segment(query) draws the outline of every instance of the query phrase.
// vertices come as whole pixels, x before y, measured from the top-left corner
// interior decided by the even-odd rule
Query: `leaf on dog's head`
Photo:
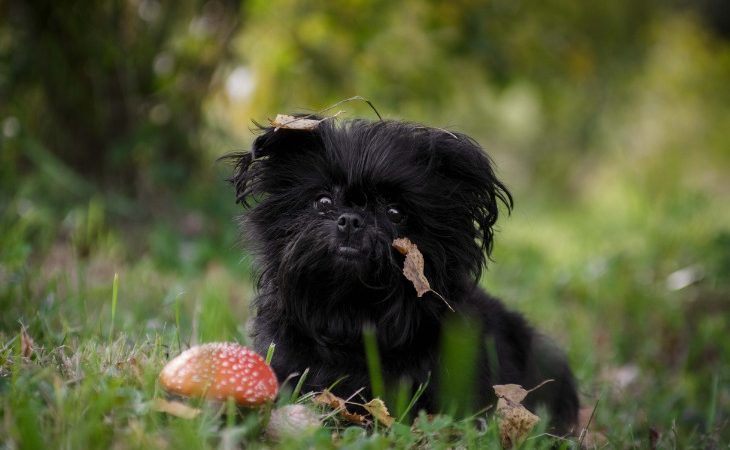
[[[297,117],[289,115],[278,114],[274,120],[270,120],[271,125],[276,129],[306,130],[314,130],[324,119],[311,119],[306,117]]]
[[[443,297],[431,288],[429,282],[424,273],[424,258],[418,247],[407,238],[396,238],[391,244],[397,251],[405,256],[403,271],[404,276],[412,283],[416,291],[418,297],[421,297],[428,292],[432,292],[437,296],[442,299],[449,309],[454,310]]]

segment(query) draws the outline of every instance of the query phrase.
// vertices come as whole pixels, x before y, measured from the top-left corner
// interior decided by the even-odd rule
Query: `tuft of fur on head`
[[[446,307],[436,298],[415,299],[415,289],[402,275],[402,257],[390,247],[396,237],[408,237],[422,252],[425,262],[425,274],[434,290],[455,303],[478,281],[492,247],[493,227],[499,215],[499,203],[511,209],[512,196],[495,175],[491,161],[475,141],[465,135],[405,122],[356,120],[341,122],[327,119],[311,130],[262,128],[250,152],[231,155],[237,162],[232,180],[238,201],[247,208],[243,218],[246,240],[259,268],[258,324],[276,322],[293,326],[329,350],[360,345],[363,325],[375,324],[381,349],[403,348],[419,337],[424,323],[438,322]],[[343,257],[338,251],[344,244],[337,232],[337,218],[346,213],[357,214],[364,222],[357,258]],[[316,201],[322,195],[332,198],[332,209],[318,210]],[[388,209],[395,204],[403,220],[396,223],[389,219]]]

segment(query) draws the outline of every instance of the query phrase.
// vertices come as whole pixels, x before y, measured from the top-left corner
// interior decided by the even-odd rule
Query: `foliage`
[[[412,1],[392,2],[369,2],[347,1],[330,4],[305,0],[287,0],[280,2],[252,2],[248,7],[251,21],[237,45],[257,79],[257,88],[248,104],[241,107],[242,117],[254,117],[295,108],[317,108],[357,94],[365,95],[390,116],[426,121],[447,127],[456,126],[498,149],[509,148],[527,175],[555,189],[571,178],[563,176],[571,161],[594,150],[603,113],[623,104],[633,93],[626,86],[651,45],[651,27],[662,10],[654,0],[623,0],[587,6],[561,0],[515,2],[511,0],[435,2]]]
[[[6,144],[4,159],[21,167],[41,162],[52,154],[86,180],[134,193],[146,193],[157,183],[181,182],[201,161],[200,129],[203,122],[203,104],[217,69],[230,55],[228,44],[238,25],[238,2],[218,0],[202,4],[194,0],[177,2],[164,8],[157,0],[124,1],[118,0],[95,1],[77,0],[71,2],[37,1],[13,1],[3,3],[3,20],[0,24],[0,98],[0,116],[10,117],[11,135],[18,137]]]

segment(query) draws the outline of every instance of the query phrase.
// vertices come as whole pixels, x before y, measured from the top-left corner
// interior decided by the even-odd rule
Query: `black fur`
[[[250,152],[233,155],[237,165],[232,179],[238,200],[248,209],[242,223],[260,275],[252,330],[256,351],[264,353],[271,342],[277,345],[272,364],[280,380],[310,367],[304,389],[321,390],[345,375],[334,391],[346,397],[364,386],[366,398],[370,384],[361,335],[365,325],[374,327],[386,382],[393,383],[404,379],[416,384],[432,379],[418,406],[436,412],[439,386],[449,381],[439,377],[442,330],[446,321],[472,321],[479,329],[476,389],[477,407],[494,402],[493,384],[517,383],[529,388],[548,378],[555,379],[530,396],[546,405],[557,431],[567,432],[575,425],[578,403],[572,375],[561,352],[532,330],[525,320],[476,286],[492,246],[493,228],[499,214],[499,203],[511,209],[512,199],[504,185],[496,178],[489,159],[476,142],[464,135],[408,123],[390,121],[372,122],[357,120],[339,123],[327,119],[311,130],[263,129]],[[407,237],[423,252],[426,277],[434,290],[444,296],[457,312],[450,312],[443,301],[430,293],[419,299],[413,286],[402,274],[403,257],[390,246],[396,237]]]

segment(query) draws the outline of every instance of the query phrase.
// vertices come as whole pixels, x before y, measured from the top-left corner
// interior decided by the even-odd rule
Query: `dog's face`
[[[433,289],[448,298],[457,285],[478,278],[492,243],[492,227],[498,216],[498,200],[510,205],[510,195],[495,176],[488,158],[474,142],[466,136],[407,123],[352,121],[339,125],[327,119],[311,130],[267,129],[255,141],[251,152],[237,156],[238,164],[233,179],[239,201],[250,208],[243,220],[248,242],[256,256],[261,275],[260,287],[264,293],[275,290],[275,300],[282,310],[310,316],[322,311],[347,310],[364,320],[378,322],[388,315],[402,315],[404,309],[421,307],[436,312],[443,306],[440,301],[417,302],[414,287],[402,276],[403,258],[391,246],[395,238],[408,237],[424,255],[425,273]]]

